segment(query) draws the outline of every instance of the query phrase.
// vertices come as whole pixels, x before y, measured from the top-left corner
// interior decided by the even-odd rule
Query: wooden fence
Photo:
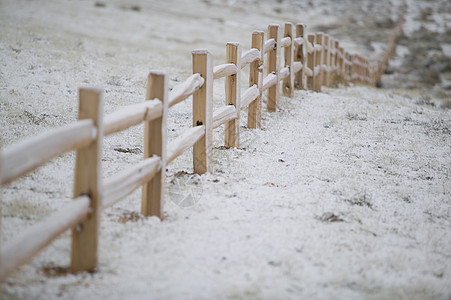
[[[267,96],[267,110],[272,113],[278,109],[281,90],[284,96],[293,97],[295,88],[321,91],[322,87],[330,85],[332,73],[341,76],[347,81],[362,84],[374,85],[381,74],[382,63],[369,64],[368,60],[356,54],[347,53],[337,40],[324,33],[306,34],[306,25],[286,23],[282,32],[279,25],[269,25],[266,40],[264,31],[253,31],[251,49],[243,53],[239,43],[226,43],[226,63],[214,66],[212,55],[206,50],[196,50],[192,51],[193,75],[169,92],[168,77],[164,72],[151,72],[148,77],[146,101],[135,105],[131,105],[104,117],[104,110],[102,92],[95,89],[80,89],[78,121],[10,146],[0,152],[0,186],[4,186],[35,169],[55,157],[69,151],[76,151],[74,186],[74,200],[64,208],[26,230],[0,248],[0,281],[4,280],[11,272],[27,262],[67,229],[72,229],[71,272],[91,271],[97,268],[99,225],[101,212],[142,186],[141,213],[145,216],[157,216],[162,219],[164,182],[166,165],[193,146],[193,168],[195,173],[212,172],[212,135],[215,128],[225,125],[225,146],[240,147],[240,115],[247,107],[248,119],[247,128],[261,128],[262,99],[265,92]],[[124,130],[144,122],[144,159],[139,163],[112,177],[103,179],[100,171],[101,157],[104,137]],[[168,143],[166,133],[168,109],[193,95],[192,126],[176,139]],[[213,81],[225,76],[225,105],[213,112]],[[249,64],[249,86],[241,91],[241,70]]]

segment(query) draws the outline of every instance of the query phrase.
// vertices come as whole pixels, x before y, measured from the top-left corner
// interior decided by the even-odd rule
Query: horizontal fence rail
[[[79,104],[79,120],[8,147],[0,152],[0,185],[4,186],[39,167],[53,158],[69,151],[76,151],[73,201],[60,210],[19,234],[0,249],[0,281],[4,281],[10,273],[28,261],[66,230],[72,229],[71,272],[96,270],[97,264],[97,250],[100,213],[142,186],[141,213],[146,216],[163,216],[165,170],[167,165],[191,148],[193,153],[193,171],[200,174],[212,171],[212,131],[224,124],[225,146],[240,147],[240,117],[243,110],[248,109],[248,128],[261,128],[262,99],[265,92],[267,111],[272,112],[278,110],[280,91],[287,97],[294,97],[294,89],[306,89],[320,92],[323,86],[333,86],[332,76],[340,76],[344,81],[375,86],[382,73],[394,49],[396,38],[401,33],[402,20],[401,16],[399,25],[390,37],[388,49],[381,61],[373,62],[359,55],[347,52],[335,38],[323,33],[306,33],[306,25],[286,23],[282,31],[279,25],[269,25],[266,34],[262,31],[253,31],[251,49],[243,52],[239,43],[226,43],[226,62],[213,67],[213,56],[206,50],[196,50],[192,52],[193,74],[169,91],[168,78],[165,72],[153,71],[148,76],[145,102],[127,106],[111,114],[103,116],[103,100],[101,91],[90,89],[80,89]],[[144,122],[144,155],[143,160],[104,180],[100,170],[103,138]],[[167,140],[167,121],[169,108],[187,99],[192,96],[192,126],[171,142]],[[213,110],[213,80],[225,78],[225,105]],[[241,88],[241,70],[249,66],[249,86]]]

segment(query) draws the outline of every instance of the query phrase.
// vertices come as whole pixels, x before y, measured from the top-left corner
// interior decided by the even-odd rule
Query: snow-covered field
[[[73,275],[67,273],[70,257],[70,234],[66,233],[0,285],[0,299],[423,299],[451,299],[451,111],[442,105],[450,99],[435,99],[432,90],[376,89],[352,86],[325,90],[322,94],[297,90],[293,99],[281,97],[280,112],[263,114],[263,130],[241,129],[242,149],[224,149],[222,128],[214,131],[214,174],[199,176],[192,174],[191,153],[184,154],[168,167],[165,221],[139,216],[140,190],[102,214],[98,272]],[[215,65],[224,62],[225,42],[238,41],[249,50],[251,31],[264,29],[269,23],[306,22],[310,32],[322,29],[340,38],[348,49],[371,56],[374,49],[367,46],[385,42],[379,32],[391,29],[374,26],[395,15],[402,1],[371,2],[297,1],[87,1],[4,1],[0,2],[0,121],[2,144],[7,146],[24,138],[75,121],[77,113],[77,89],[81,86],[98,86],[105,90],[105,111],[110,113],[126,105],[144,100],[146,74],[151,68],[168,71],[171,88],[191,74],[191,49],[207,48],[214,54]],[[74,154],[69,153],[2,189],[2,243],[71,200]],[[105,139],[103,163],[105,177],[121,171],[127,164],[139,161],[142,156],[142,126]],[[169,122],[171,140],[184,131],[191,122],[191,101],[171,108]],[[407,1],[410,28],[429,1]],[[433,10],[438,16],[427,18],[443,25],[427,27],[449,30],[447,12]],[[215,108],[223,104],[223,81],[215,84]]]

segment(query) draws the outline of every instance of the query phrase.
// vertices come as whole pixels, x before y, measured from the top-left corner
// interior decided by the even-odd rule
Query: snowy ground
[[[263,113],[263,130],[242,129],[242,149],[222,150],[222,129],[215,130],[213,175],[192,175],[190,153],[183,154],[168,167],[165,221],[138,215],[140,195],[138,191],[102,214],[98,273],[67,275],[70,256],[70,234],[66,233],[34,259],[11,276],[0,287],[0,297],[7,299],[290,299],[308,298],[331,299],[451,299],[451,112],[424,90],[378,90],[362,87],[343,87],[318,93],[297,90],[293,99],[283,98],[278,113]],[[270,23],[306,22],[311,30],[343,21],[342,31],[335,29],[334,35],[340,37],[349,48],[370,55],[370,49],[360,43],[364,35],[360,33],[351,38],[345,22],[351,10],[362,26],[371,19],[364,14],[373,8],[370,0],[357,8],[328,1],[309,3],[282,1],[207,1],[191,2],[177,1],[76,1],[0,1],[0,117],[3,145],[9,145],[25,137],[74,121],[77,113],[77,87],[92,85],[105,88],[106,113],[110,113],[125,105],[143,101],[146,75],[150,69],[162,69],[169,72],[171,88],[191,74],[191,49],[207,48],[214,54],[216,64],[223,62],[226,41],[240,41],[245,49],[249,48],[251,32]],[[69,201],[72,193],[74,154],[68,154],[2,189],[2,243]],[[142,126],[106,139],[103,160],[105,177],[142,158]],[[171,139],[182,133],[191,120],[191,105],[189,101],[171,109],[169,126]],[[215,85],[216,107],[222,105],[223,81]],[[394,15],[401,1],[377,5]],[[377,43],[382,38],[368,31]],[[134,153],[119,152],[128,148]],[[321,12],[325,17],[315,18]]]

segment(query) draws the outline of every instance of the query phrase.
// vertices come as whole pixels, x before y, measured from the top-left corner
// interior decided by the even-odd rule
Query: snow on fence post
[[[237,65],[237,70],[235,74],[230,75],[226,77],[225,82],[225,97],[226,105],[231,105],[235,106],[237,117],[236,119],[233,119],[225,123],[225,146],[230,147],[234,147],[239,148],[240,142],[240,113],[241,105],[240,98],[241,94],[240,83],[241,48],[239,43],[235,43],[227,43],[226,48],[226,63],[231,63]]]
[[[295,73],[294,78],[294,84],[295,88],[300,89],[305,89],[304,75],[305,71],[304,71],[306,66],[305,53],[305,44],[306,42],[304,37],[306,25],[304,24],[296,24],[296,38],[301,38],[305,41],[302,41],[304,42],[296,47],[295,46],[294,61],[299,62],[302,64],[302,69]]]
[[[321,92],[321,89],[323,81],[322,73],[323,59],[324,59],[323,54],[323,34],[324,33],[320,32],[316,34],[316,46],[315,44],[316,50],[316,54],[314,72],[313,71],[315,78],[314,91],[319,92]]]
[[[260,50],[260,59],[255,61],[250,64],[250,68],[249,87],[253,86],[256,83],[259,91],[259,96],[253,101],[249,104],[248,115],[248,128],[261,128],[261,116],[263,85],[263,61],[264,55],[263,51],[264,37],[264,31],[256,31],[252,33],[252,43],[251,47]]]
[[[340,49],[339,42],[338,40],[334,40],[334,48],[335,52],[334,57],[334,69],[335,69],[338,74],[339,72],[339,67]]]
[[[289,75],[283,79],[282,86],[282,90],[284,95],[290,97],[294,97],[294,83],[293,60],[294,49],[293,34],[293,27],[291,23],[285,23],[284,28],[284,38],[289,37],[291,41],[289,45],[284,48],[284,67],[289,67]]]
[[[163,105],[163,111],[161,117],[151,121],[144,121],[144,160],[155,155],[160,157],[160,165],[159,169],[152,179],[143,185],[142,190],[141,213],[145,216],[156,216],[163,219],[162,209],[164,193],[164,183],[166,164],[166,148],[167,138],[166,134],[168,103],[168,77],[165,72],[153,71],[148,74],[146,97],[145,101],[157,99],[161,101]]]
[[[193,74],[199,73],[204,79],[204,83],[201,88],[196,91],[193,95],[193,127],[204,125],[206,129],[205,131],[205,135],[196,142],[193,147],[193,164],[194,172],[198,174],[203,174],[207,172],[211,172],[211,162],[212,134],[213,112],[213,59],[211,53],[207,50],[192,50],[193,68]]]
[[[312,90],[314,90],[315,84],[315,73],[316,55],[316,51],[314,47],[316,43],[316,35],[314,34],[308,34],[308,41],[313,47],[313,51],[308,53],[307,56],[307,66],[310,70],[312,74],[310,75],[312,76],[307,76],[307,89]]]
[[[276,84],[268,88],[267,109],[268,112],[275,112],[278,106],[279,102],[280,89],[279,78],[279,57],[280,49],[279,40],[280,42],[279,35],[279,25],[272,24],[268,26],[268,40],[273,39],[275,40],[275,47],[268,52],[268,74],[273,72],[276,77]]]
[[[329,84],[329,79],[328,81],[329,76],[330,60],[329,52],[330,54],[329,43],[329,35],[324,33],[323,38],[323,44],[322,42],[323,50],[323,61],[321,69],[322,71],[322,86],[328,86]]]
[[[74,199],[86,194],[90,199],[90,212],[85,220],[75,226],[72,230],[72,241],[71,262],[70,271],[73,273],[80,271],[93,271],[97,268],[98,260],[98,241],[99,221],[102,203],[102,182],[101,161],[103,137],[103,117],[104,105],[102,92],[95,89],[79,89],[79,120],[86,119],[92,119],[96,130],[96,137],[90,145],[77,150],[76,155],[74,182]]]

